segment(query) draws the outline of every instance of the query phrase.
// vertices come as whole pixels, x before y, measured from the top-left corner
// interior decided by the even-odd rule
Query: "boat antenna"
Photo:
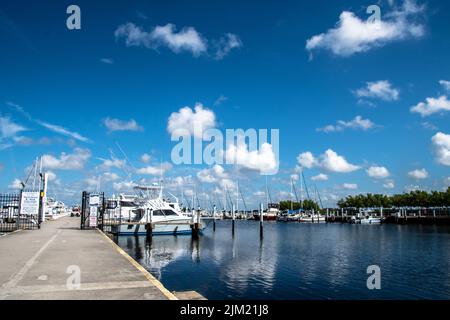
[[[115,141],[115,143],[118,148],[124,157],[126,161],[132,168],[134,172],[138,171],[136,169],[129,160],[126,154],[123,150],[118,142],[119,141]],[[131,177],[133,173],[131,172],[127,172],[125,171],[127,170],[123,169],[128,175],[128,178],[132,178]],[[110,152],[113,154],[112,150],[110,148]]]

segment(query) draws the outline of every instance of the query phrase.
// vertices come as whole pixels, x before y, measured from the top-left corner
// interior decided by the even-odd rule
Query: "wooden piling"
[[[199,207],[196,214],[196,219],[193,221],[197,221],[192,225],[192,237],[194,238],[198,238],[200,229],[200,220],[201,212],[200,207]],[[195,209],[194,212],[195,214]]]
[[[146,236],[149,238],[153,237],[152,236],[152,231],[154,226],[153,225],[152,218],[153,220],[153,210],[148,208],[146,210]]]
[[[216,207],[214,204],[213,209],[213,231],[215,231],[216,227]]]
[[[235,227],[235,206],[233,203],[232,208],[232,232],[234,235]]]
[[[260,207],[259,213],[260,221],[260,238],[264,237],[263,236],[263,219],[264,221],[263,216],[263,205],[261,202]]]

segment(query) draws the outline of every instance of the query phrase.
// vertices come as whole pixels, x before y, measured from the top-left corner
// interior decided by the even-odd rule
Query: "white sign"
[[[20,210],[20,214],[25,215],[38,215],[39,213],[39,209],[40,193],[38,192],[22,192],[21,195]]]
[[[89,226],[92,227],[97,227],[97,216],[90,216],[89,221]]]
[[[99,195],[90,195],[89,204],[91,206],[98,206],[100,202],[100,200]]]
[[[97,213],[98,209],[96,206],[91,206],[90,209],[90,216],[93,217],[93,216],[97,217]]]

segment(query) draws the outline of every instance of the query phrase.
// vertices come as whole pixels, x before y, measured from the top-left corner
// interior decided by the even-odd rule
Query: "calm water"
[[[171,291],[196,290],[209,299],[408,299],[450,299],[450,227],[443,226],[389,225],[373,226],[341,224],[330,224],[314,225],[294,223],[265,223],[264,239],[260,241],[258,223],[253,221],[236,221],[235,234],[232,238],[231,221],[217,221],[216,232],[212,232],[212,223],[198,241],[193,241],[190,236],[155,236],[150,244],[146,242],[146,237],[119,237],[118,244],[145,267]],[[366,269],[370,265],[378,265],[381,269],[381,290],[368,290],[366,285],[367,277]]]

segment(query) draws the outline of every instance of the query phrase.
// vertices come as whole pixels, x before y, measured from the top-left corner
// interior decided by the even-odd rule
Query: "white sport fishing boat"
[[[127,216],[121,215],[120,223],[117,227],[117,235],[146,235],[146,224],[151,222],[154,226],[152,233],[154,235],[169,235],[192,234],[191,224],[197,221],[197,216],[189,217],[182,213],[177,203],[166,201],[162,195],[162,186],[138,186],[133,189],[141,193],[131,202],[130,200],[126,211],[128,214]],[[200,221],[202,231],[204,228]]]

